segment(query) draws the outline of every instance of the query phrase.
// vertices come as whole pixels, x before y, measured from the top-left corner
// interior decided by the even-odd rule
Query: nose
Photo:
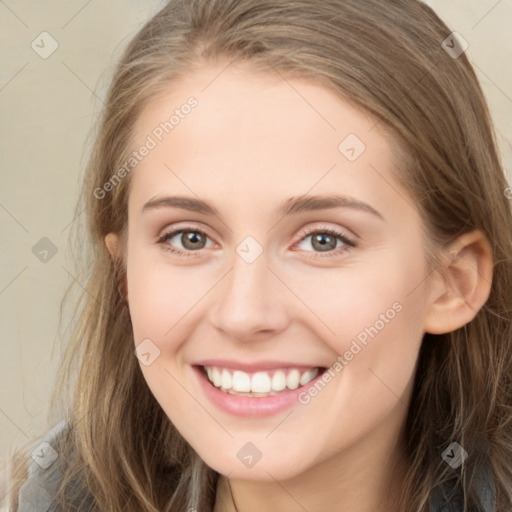
[[[232,339],[243,342],[258,339],[263,339],[275,335],[286,328],[289,323],[290,319],[286,301],[286,288],[271,270],[267,266],[267,260],[265,252],[255,261],[249,264],[236,254],[234,256],[233,265],[230,271],[216,288],[216,294],[212,297],[213,305],[210,310],[210,321],[215,328]]]

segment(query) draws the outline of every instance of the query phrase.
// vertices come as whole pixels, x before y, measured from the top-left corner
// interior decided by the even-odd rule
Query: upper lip
[[[307,370],[313,368],[324,367],[320,365],[297,363],[286,361],[262,361],[249,363],[223,359],[206,359],[195,362],[194,365],[201,366],[216,367],[243,371],[249,373],[268,370],[290,368],[294,368]]]

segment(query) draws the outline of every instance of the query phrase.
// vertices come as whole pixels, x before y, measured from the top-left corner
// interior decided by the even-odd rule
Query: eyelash
[[[312,252],[316,255],[321,255],[320,258],[335,256],[353,249],[357,247],[356,243],[342,232],[331,228],[312,228],[301,234],[301,238],[297,243],[301,242],[309,236],[316,234],[326,234],[339,239],[345,246],[328,251],[323,254],[315,251],[306,251],[308,252]],[[194,257],[199,255],[193,254],[201,251],[186,251],[169,246],[164,243],[173,238],[176,234],[187,232],[199,233],[203,236],[209,238],[206,232],[198,228],[191,227],[178,229],[163,234],[158,238],[157,243],[162,245],[163,249],[178,255],[188,257]],[[318,259],[318,256],[313,256],[311,255],[306,257]]]

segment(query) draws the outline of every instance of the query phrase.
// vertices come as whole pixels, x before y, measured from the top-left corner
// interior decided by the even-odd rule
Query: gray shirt
[[[53,447],[57,447],[59,438],[66,426],[66,419],[56,425],[39,440],[31,454],[28,478],[21,487],[19,493],[19,505],[18,512],[61,512],[61,508],[53,504],[53,497],[62,478],[62,469],[58,462],[58,454]],[[481,470],[477,476],[477,491],[484,507],[485,512],[496,512],[495,497],[495,487],[487,471]],[[462,507],[460,503],[451,502],[446,505],[446,489],[436,488],[433,492],[434,502],[429,512],[462,512]]]

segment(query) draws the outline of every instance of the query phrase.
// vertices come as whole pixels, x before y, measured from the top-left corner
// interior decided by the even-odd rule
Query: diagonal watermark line
[[[326,173],[317,180],[317,182],[312,185],[301,197],[305,196],[329,174],[336,165],[335,163]],[[266,232],[268,233],[278,224],[282,221],[285,216],[282,216],[278,221],[274,223],[270,229]]]
[[[294,86],[293,88],[292,84],[273,66],[272,66],[274,70],[292,89],[317,113],[318,117],[319,116],[327,123],[332,130],[336,131],[336,128],[323,116],[322,115]]]
[[[510,98],[506,92],[480,68],[476,63],[472,62],[470,63],[479,70],[495,87],[511,102],[512,102],[512,98]]]
[[[0,88],[0,92],[19,74],[28,64],[28,62],[26,62],[8,81]]]
[[[296,410],[294,409],[292,409],[289,414],[287,414],[285,418],[274,427],[265,437],[266,438],[272,434],[290,415]]]
[[[83,9],[93,0],[89,0],[69,19],[61,28],[61,30],[65,28]]]
[[[89,296],[90,297],[101,307],[101,305],[99,301],[79,282],[63,265],[60,265],[63,270],[82,288]]]
[[[434,273],[436,269],[433,269],[412,288],[406,295],[407,298],[411,294],[424,282]],[[486,277],[481,274],[478,267],[474,266],[474,268],[480,277],[489,284],[493,284],[486,279]],[[471,310],[474,307],[467,301],[466,297],[462,295],[458,295],[465,303]],[[455,255],[451,260],[446,266],[446,268],[450,266],[457,258]],[[453,238],[456,239],[456,237]]]
[[[435,270],[431,270],[428,274],[419,281],[406,295],[407,298],[410,294],[411,294],[425,281],[433,274]]]
[[[205,296],[209,294],[218,283],[234,268],[232,266],[222,277],[218,279],[206,293],[186,312],[182,315],[174,325],[166,332],[164,336],[167,336],[176,326],[179,322],[183,320],[188,313],[198,305],[201,300],[203,300]]]
[[[61,233],[65,231],[81,214],[85,211],[86,207],[83,207],[73,218],[69,223],[64,226],[60,232]]]
[[[471,27],[471,31],[472,30],[486,18],[490,13],[491,12],[500,4],[502,0],[498,0],[496,4],[490,9],[487,12],[478,22]]]
[[[233,60],[232,60],[211,80],[201,91],[202,92],[204,92],[220,75],[235,61]]]
[[[0,290],[0,294],[1,294],[17,279],[28,267],[28,265],[27,265],[5,286]]]
[[[428,71],[425,72],[422,77],[416,80],[415,84],[407,89],[409,95],[411,95],[411,92],[418,87],[427,76],[431,74],[432,70],[440,64],[437,62],[433,62],[433,64]],[[368,131],[371,132],[378,124],[382,123],[382,119],[378,118],[370,128]],[[442,55],[443,51],[441,47],[438,47],[432,55]]]
[[[267,471],[266,471],[269,476],[273,479],[275,483],[281,487],[288,495],[288,496],[296,502],[301,508],[304,512],[308,512],[308,511],[292,494],[275,478],[272,474]]]
[[[393,393],[403,405],[407,408],[408,406],[402,399],[402,398],[395,393],[371,368],[368,368],[371,373],[385,386]]]
[[[29,28],[29,26],[22,20],[20,16],[16,14],[13,9],[6,4],[5,1],[1,0],[0,1],[0,3],[10,11],[26,28]]]
[[[15,489],[18,484],[15,482],[8,490],[4,495],[0,497],[0,504],[5,504],[6,502],[7,497],[11,494],[12,490]],[[0,508],[0,512],[6,511],[9,512],[9,509],[3,508],[1,510]]]
[[[390,183],[382,174],[378,172],[376,168],[371,164],[367,164],[371,167],[389,186],[391,188],[411,206],[412,209],[416,211],[416,209],[413,204]]]
[[[106,106],[104,102],[88,85],[71,69],[65,62],[61,60],[61,61],[66,68],[86,87],[104,106]]]
[[[273,272],[269,266],[265,267],[276,276],[295,296],[297,298],[303,303],[305,307],[318,318],[326,327],[328,329],[335,335],[336,334],[319,316],[301,299],[284,281],[274,272]]]
[[[6,414],[4,410],[0,408],[0,412],[19,430],[28,440],[29,436]]]
[[[470,225],[469,219],[466,221],[462,229],[461,229],[448,240],[444,245],[447,246],[455,242],[458,237],[472,229],[475,229],[475,227]],[[410,292],[408,292],[406,296],[408,296],[422,284],[436,269],[433,269],[412,288]],[[493,208],[488,211],[484,218],[483,217],[482,223],[491,215]],[[477,269],[477,273],[481,276],[480,277],[488,282],[486,278]],[[465,298],[463,298],[464,301],[468,304]],[[449,262],[452,263],[453,259]]]
[[[203,88],[201,92],[203,92],[226,70],[230,65],[236,61],[236,59],[234,59],[228,63],[208,84]],[[225,16],[217,9],[215,9],[217,17],[219,18],[223,18]],[[268,48],[267,44],[261,41],[259,41],[261,44]]]
[[[323,116],[314,107],[297,89],[293,87],[289,81],[285,79],[279,71],[272,65],[271,66],[276,73],[310,106],[329,126],[332,130],[336,131],[336,128]],[[233,60],[226,65],[214,78],[202,91],[203,92],[222,72],[230,65],[235,61]],[[265,42],[258,39],[258,41],[261,45],[270,50],[269,45]]]
[[[193,195],[199,199],[201,197],[197,195],[188,184],[186,184],[184,180],[176,174],[176,172],[172,169],[168,165],[164,163],[164,165],[168,170],[174,174],[174,176],[182,182],[184,186],[188,188]],[[215,216],[221,223],[225,225],[230,232],[234,232],[233,231],[221,218],[216,215]]]
[[[23,384],[21,388],[22,390],[22,402],[24,409],[31,417],[33,421],[34,416],[28,409],[26,405],[26,388],[27,388],[25,384],[26,380],[25,372],[23,371],[25,366],[24,364],[25,362],[23,355],[23,351],[21,349],[20,344],[18,344],[18,351],[20,362],[21,375],[21,379]],[[43,360],[41,357],[36,365],[32,369],[33,372],[35,372]],[[38,415],[43,411],[41,411],[36,414]],[[32,422],[29,424],[32,426]]]
[[[197,399],[165,368],[163,368],[166,373],[186,392],[208,415],[228,434],[231,438],[234,438],[234,436],[209,412]]]
[[[29,232],[19,220],[6,208],[1,204],[0,203],[0,208],[1,208],[19,225],[28,235],[29,233]]]

